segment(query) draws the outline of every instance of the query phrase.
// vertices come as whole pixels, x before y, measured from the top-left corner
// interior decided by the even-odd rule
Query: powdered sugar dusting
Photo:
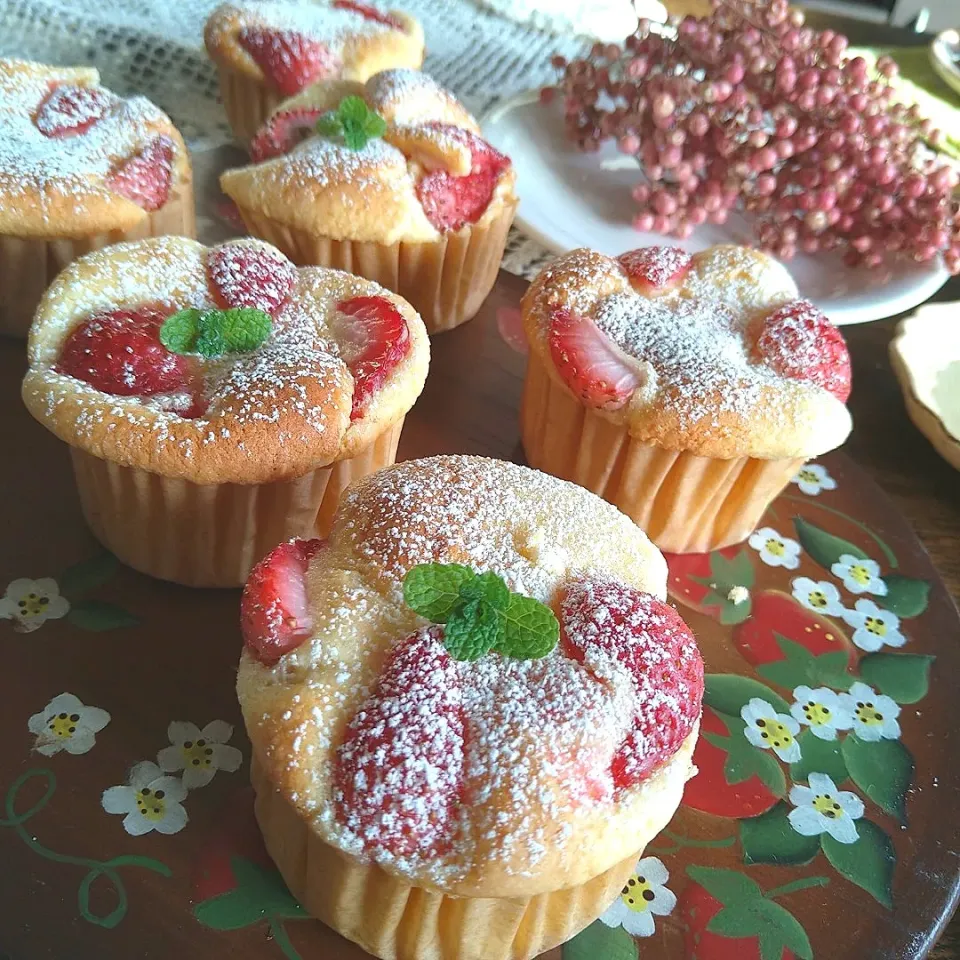
[[[345,39],[351,36],[368,36],[385,33],[394,30],[393,26],[364,16],[357,11],[346,8],[338,8],[313,0],[246,0],[242,3],[225,5],[214,12],[214,16],[225,11],[234,10],[239,11],[240,27],[268,27],[275,30],[287,30],[299,32],[313,39],[321,40],[330,45],[342,44]]]

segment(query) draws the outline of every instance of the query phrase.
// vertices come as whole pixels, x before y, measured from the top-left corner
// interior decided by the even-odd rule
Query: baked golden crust
[[[161,407],[161,399],[107,395],[78,379],[58,373],[55,367],[65,339],[79,322],[99,311],[159,302],[175,309],[215,307],[207,276],[207,247],[186,238],[164,237],[110,247],[77,260],[61,273],[40,304],[28,341],[29,368],[21,391],[28,409],[41,423],[66,442],[102,459],[197,483],[261,483],[299,476],[331,462],[353,456],[409,410],[424,385],[429,357],[428,339],[420,317],[403,299],[373,283],[342,272],[313,267],[299,269],[294,293],[275,317],[272,335],[252,353],[198,362],[210,407],[201,417],[189,420]],[[392,302],[406,319],[411,348],[371,399],[360,418],[350,421],[354,380],[340,356],[328,318],[338,301],[355,296],[380,296]],[[261,241],[249,239],[230,242],[277,252]]]
[[[558,307],[594,321],[622,351],[622,360],[636,369],[642,383],[622,409],[593,411],[615,424],[627,426],[631,437],[670,450],[684,450],[699,456],[726,459],[745,457],[773,459],[817,456],[842,444],[851,430],[851,418],[844,403],[814,383],[783,377],[751,353],[763,316],[799,295],[796,287],[784,267],[761,251],[723,244],[693,255],[689,273],[677,289],[651,297],[635,291],[617,260],[583,247],[557,258],[534,279],[521,304],[526,337],[554,380],[570,392],[552,360],[548,339],[551,313]]]
[[[433,242],[444,236],[428,220],[416,191],[417,181],[426,169],[446,169],[458,177],[471,171],[471,156],[464,144],[431,124],[448,124],[478,133],[477,122],[451,94],[426,75],[398,68],[373,76],[363,85],[343,81],[319,82],[279,105],[275,113],[302,108],[333,109],[345,95],[359,95],[388,122],[387,134],[355,152],[336,140],[311,135],[288,154],[222,173],[221,187],[242,209],[256,211],[289,226],[338,240],[368,241],[389,245],[400,242]],[[485,226],[515,202],[515,172],[510,166],[500,174],[491,202],[478,221],[463,228]]]
[[[391,10],[387,13],[399,24],[399,28],[365,18],[362,14],[320,3],[308,4],[278,0],[239,4],[227,3],[216,8],[205,25],[204,40],[208,54],[218,65],[242,72],[252,79],[269,84],[269,79],[239,41],[239,35],[245,28],[256,27],[292,30],[326,44],[340,66],[339,76],[363,82],[374,73],[393,67],[419,68],[423,61],[424,39],[422,26],[412,17],[400,10]]]
[[[191,182],[190,160],[181,136],[165,114],[143,97],[123,99],[99,87],[98,71],[88,68],[60,68],[26,61],[9,59],[0,61],[0,233],[21,237],[72,237],[134,228],[150,214],[131,200],[108,189],[107,178],[116,167],[159,135],[169,138],[173,146],[171,197]],[[110,99],[104,115],[84,131],[68,137],[48,137],[41,133],[33,119],[38,108],[52,89],[62,84],[99,89]]]
[[[581,488],[522,466],[474,457],[446,456],[396,465],[355,483],[344,497],[325,548],[313,559],[306,578],[314,637],[268,668],[244,652],[239,669],[238,694],[255,755],[271,782],[321,838],[362,861],[372,859],[389,872],[424,887],[459,896],[526,896],[583,883],[643,847],[679,805],[683,784],[692,774],[691,757],[696,732],[647,780],[612,799],[573,798],[558,779],[554,749],[564,763],[609,769],[610,758],[623,738],[621,700],[630,681],[621,675],[599,685],[580,664],[557,651],[540,661],[509,661],[492,654],[464,667],[463,682],[504,682],[504,702],[492,702],[490,726],[497,726],[511,744],[498,764],[498,750],[486,743],[483,712],[472,714],[470,739],[478,748],[480,773],[468,762],[464,793],[473,797],[452,853],[439,860],[396,859],[370,852],[334,818],[332,760],[349,720],[376,681],[391,646],[424,624],[403,602],[402,581],[408,569],[421,562],[460,563],[499,573],[513,589],[553,603],[572,576],[606,576],[665,599],[666,565],[660,553],[625,515]],[[551,717],[511,712],[513,683],[518,691],[533,689],[558,708]]]

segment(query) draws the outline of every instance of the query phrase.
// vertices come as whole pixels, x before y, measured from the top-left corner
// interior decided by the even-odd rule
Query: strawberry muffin
[[[399,10],[384,12],[367,3],[350,0],[245,0],[216,7],[205,25],[204,38],[207,51],[219,70],[221,95],[230,125],[237,138],[248,141],[282,99],[295,95],[314,82],[328,78],[342,78],[363,82],[374,73],[393,67],[420,68],[423,59],[424,43],[423,29],[415,19]]]
[[[70,446],[83,513],[96,536],[128,565],[156,577],[196,586],[241,585],[255,562],[284,539],[326,533],[343,489],[354,479],[393,462],[403,420],[425,383],[430,347],[421,320],[405,301],[368,281],[336,271],[296,267],[276,249],[250,238],[209,248],[186,238],[167,237],[117,245],[77,260],[61,273],[41,302],[28,341],[29,368],[21,392],[31,414]]]
[[[254,164],[223,173],[220,186],[235,201],[250,232],[277,245],[296,262],[343,268],[380,283],[409,300],[419,310],[430,334],[450,329],[474,316],[495,281],[517,202],[511,161],[483,140],[474,119],[451,95],[423,73],[395,69],[375,75],[365,84],[342,81],[320,82],[280,106],[250,144]]]
[[[575,250],[553,261],[532,283],[521,305],[530,352],[521,411],[521,437],[530,465],[583,485],[609,500],[634,519],[661,549],[670,553],[705,552],[744,540],[804,461],[839,446],[849,434],[852,421],[845,405],[851,386],[850,360],[842,334],[811,302],[799,299],[796,285],[782,265],[759,251],[738,246],[717,246],[693,255],[672,247],[643,248],[612,258],[587,249]]]
[[[166,115],[143,97],[124,99],[101,87],[96,69],[47,66],[25,61],[0,59],[0,333],[24,337],[42,294],[57,273],[74,258],[111,243],[167,233],[194,235],[194,213],[190,162],[182,138]]]
[[[521,466],[473,457],[448,456],[396,465],[355,483],[343,498],[328,539],[285,542],[255,568],[244,591],[241,610],[244,644],[237,689],[250,740],[257,815],[269,851],[297,900],[313,915],[383,960],[527,960],[562,942],[596,919],[620,893],[645,846],[672,818],[690,776],[703,694],[703,664],[691,633],[665,598],[666,567],[662,556],[627,516],[579,487]]]

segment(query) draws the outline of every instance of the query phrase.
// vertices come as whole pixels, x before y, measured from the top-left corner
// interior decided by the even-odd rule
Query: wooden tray
[[[700,639],[710,675],[704,733],[696,758],[702,771],[669,829],[652,845],[638,881],[620,901],[608,919],[652,935],[633,939],[623,927],[597,922],[563,948],[549,952],[550,960],[696,960],[916,958],[924,955],[957,901],[959,727],[953,708],[960,659],[958,614],[917,539],[875,485],[841,453],[821,461],[836,488],[811,494],[792,484],[763,520],[777,534],[710,556],[672,559],[670,591]],[[167,960],[172,957],[361,960],[363,952],[303,915],[270,865],[255,828],[247,779],[248,749],[232,688],[240,644],[236,591],[192,590],[155,581],[120,566],[100,549],[82,523],[65,446],[28,417],[19,400],[23,345],[0,342],[0,387],[6,415],[7,476],[0,586],[6,674],[0,766],[0,889],[3,899],[0,953],[5,960]],[[466,451],[520,461],[516,411],[524,361],[501,337],[505,308],[516,304],[523,282],[503,274],[479,319],[434,341],[430,380],[404,431],[400,458]],[[791,765],[745,739],[741,708],[755,698],[786,714],[798,685],[867,697],[851,684],[858,677],[875,691],[868,701],[887,714],[882,738],[871,742],[844,728],[833,742],[800,733],[801,761]],[[211,756],[216,774],[177,803],[177,786],[168,782],[160,829],[136,837],[125,831],[123,815],[104,810],[103,791],[126,784],[133,764],[182,758],[167,733],[191,743],[189,760]],[[831,773],[838,789],[862,799],[854,843],[797,833],[788,817],[805,798],[789,791],[812,772]],[[828,582],[826,601],[881,616],[863,600],[887,603],[887,640],[905,643],[868,653],[850,643],[856,629],[837,615],[817,617],[791,597],[798,578]],[[849,556],[875,561],[888,595],[852,594]],[[109,793],[109,809],[130,809],[132,790]],[[858,802],[844,795],[843,806],[858,814]],[[65,691],[82,702],[57,701]],[[51,723],[70,734],[57,740]],[[857,640],[873,645],[863,626]]]

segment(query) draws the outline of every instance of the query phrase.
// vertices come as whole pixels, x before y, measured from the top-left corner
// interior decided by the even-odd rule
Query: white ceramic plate
[[[517,219],[523,230],[546,247],[559,253],[585,245],[612,255],[638,247],[668,243],[696,251],[720,242],[750,244],[752,235],[748,220],[735,214],[723,226],[703,225],[685,242],[635,230],[629,221],[637,209],[629,191],[638,179],[636,163],[608,144],[597,154],[582,154],[565,137],[559,106],[541,107],[535,94],[526,94],[495,109],[482,122],[486,139],[512,158],[518,177],[517,191],[521,199]],[[938,260],[924,265],[905,261],[895,265],[889,281],[878,286],[878,272],[846,267],[838,253],[797,256],[788,266],[803,296],[812,300],[837,324],[851,324],[881,319],[907,311],[928,299],[949,277]]]
[[[940,32],[931,44],[929,53],[932,66],[941,78],[956,91],[960,93],[960,31],[953,29]]]

